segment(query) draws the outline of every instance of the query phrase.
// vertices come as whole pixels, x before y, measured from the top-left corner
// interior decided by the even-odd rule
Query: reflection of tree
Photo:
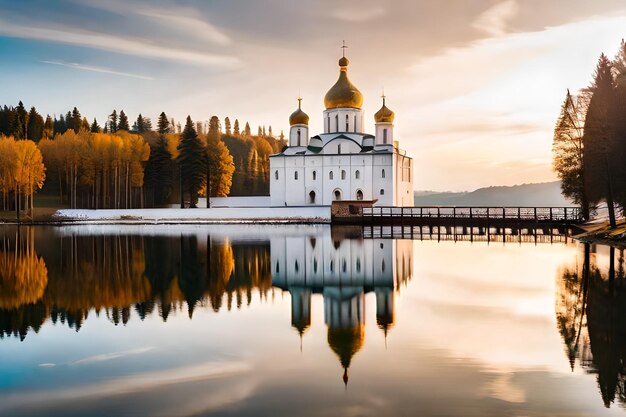
[[[216,311],[220,310],[226,296],[229,310],[235,298],[239,309],[245,296],[249,304],[256,289],[263,297],[271,287],[270,252],[268,243],[239,244],[232,246],[228,240],[215,241],[209,236],[206,242],[195,236],[168,237],[111,235],[55,237],[45,236],[39,244],[43,256],[37,257],[35,250],[34,229],[23,229],[22,238],[30,237],[17,242],[5,233],[4,240],[0,241],[0,335],[13,335],[25,337],[29,329],[38,330],[48,317],[54,323],[66,324],[79,331],[91,311],[102,312],[114,324],[126,324],[135,313],[142,320],[154,313],[166,320],[173,311],[180,311],[186,303],[190,317],[197,305],[209,305]]]
[[[21,230],[17,229],[13,235],[7,232],[0,243],[0,337],[7,335],[14,335],[24,339],[30,328],[37,332],[45,320],[48,313],[47,309],[40,301],[44,293],[48,279],[48,273],[44,259],[36,254],[34,243],[34,231],[30,229]]]
[[[572,362],[572,357],[581,357],[579,346],[587,344],[580,340],[580,335],[584,330],[585,316],[588,335],[588,345],[593,359],[589,361],[582,361],[582,365],[597,375],[598,385],[603,402],[607,408],[617,399],[621,404],[626,404],[626,284],[625,280],[623,251],[620,251],[616,270],[616,249],[609,248],[608,269],[606,273],[591,259],[589,245],[586,245],[582,277],[565,268],[561,275],[560,286],[560,295],[557,299],[557,322]]]

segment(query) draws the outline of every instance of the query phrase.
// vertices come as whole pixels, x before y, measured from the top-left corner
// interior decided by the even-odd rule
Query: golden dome
[[[363,94],[349,81],[347,73],[347,67],[350,61],[344,56],[339,60],[340,72],[339,78],[335,84],[328,91],[325,96],[324,101],[326,109],[340,108],[341,107],[356,108],[361,109],[363,102]]]
[[[352,327],[328,328],[327,340],[329,345],[338,357],[343,368],[344,368],[343,381],[347,386],[348,380],[348,369],[350,365],[352,357],[362,348],[364,341],[364,327],[362,324]]]
[[[374,118],[375,116],[375,122],[378,123],[393,123],[394,119],[395,116],[393,111],[386,107],[385,102],[385,98],[383,95],[383,104],[379,111],[376,112]]]
[[[298,101],[298,109],[291,114],[289,118],[290,125],[292,126],[297,124],[301,124],[308,125],[309,120],[309,116],[304,112],[301,109],[301,98],[299,98]]]

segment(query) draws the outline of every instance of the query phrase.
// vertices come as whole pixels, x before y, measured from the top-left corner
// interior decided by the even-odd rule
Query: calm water
[[[556,239],[539,239],[537,243],[482,241],[409,240],[363,237],[359,230],[313,226],[260,227],[256,226],[128,226],[84,226],[59,228],[0,228],[0,416],[205,416],[413,415],[428,416],[569,416],[623,415],[626,399],[626,294],[623,253],[604,247],[589,247]]]

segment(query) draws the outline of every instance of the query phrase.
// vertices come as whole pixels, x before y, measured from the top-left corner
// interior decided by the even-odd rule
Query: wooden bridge
[[[389,207],[373,206],[371,207],[358,207],[358,210],[351,210],[349,216],[333,218],[338,223],[347,223],[369,225],[413,225],[436,224],[444,226],[449,225],[495,226],[500,225],[540,224],[553,225],[575,225],[583,222],[580,209],[576,207],[461,207],[439,206],[403,207]]]

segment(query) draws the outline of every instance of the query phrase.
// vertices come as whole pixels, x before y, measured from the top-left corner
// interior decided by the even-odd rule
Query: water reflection
[[[582,246],[580,255],[575,263],[562,268],[557,288],[556,309],[557,324],[565,345],[566,353],[573,371],[577,363],[586,371],[597,375],[597,383],[603,403],[607,408],[617,401],[623,408],[626,404],[626,284],[624,268],[624,250],[618,250],[612,247],[586,245]]]
[[[376,321],[386,335],[394,323],[394,291],[410,279],[412,264],[412,242],[407,240],[369,239],[364,241],[356,229],[335,229],[333,234],[329,229],[313,230],[298,236],[275,236],[271,241],[272,266],[272,281],[274,285],[291,294],[291,309],[292,325],[301,336],[311,324],[311,295],[317,293],[322,294],[324,302],[324,320],[327,327],[327,343],[337,356],[344,370],[343,381],[348,384],[348,371],[352,358],[363,346],[365,335],[364,299],[366,293],[374,292],[376,299]]]
[[[34,228],[4,231],[0,259],[0,336],[14,335],[23,340],[31,330],[37,332],[47,319],[79,331],[90,314],[104,315],[115,325],[125,325],[131,318],[133,309],[141,321],[156,313],[165,322],[173,311],[186,310],[190,319],[198,306],[217,311],[250,305],[254,293],[265,301],[273,287],[291,294],[291,324],[302,337],[311,324],[311,296],[321,294],[324,304],[324,320],[327,327],[327,343],[342,364],[344,383],[348,383],[348,370],[353,357],[363,346],[365,335],[365,295],[373,291],[376,301],[376,322],[385,335],[394,324],[394,293],[411,278],[412,248],[410,241],[383,239],[363,239],[358,229],[332,229],[324,227],[295,231],[288,229],[271,237],[242,238],[193,233],[166,235],[82,234],[57,230],[44,232],[39,240]],[[37,246],[44,256],[37,256]]]

